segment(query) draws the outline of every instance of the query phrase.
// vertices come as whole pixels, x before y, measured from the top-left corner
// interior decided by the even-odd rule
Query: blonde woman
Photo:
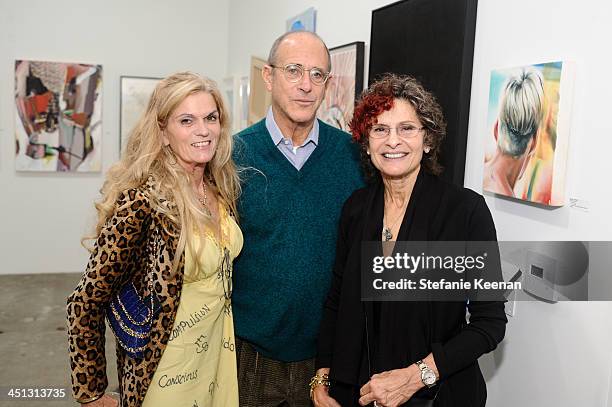
[[[132,132],[121,160],[110,169],[103,187],[101,200],[96,204],[98,215],[97,236],[86,271],[76,289],[69,297],[67,307],[73,394],[77,401],[88,406],[113,406],[117,404],[106,392],[107,382],[104,343],[105,318],[129,332],[130,306],[124,306],[124,290],[133,288],[149,317],[144,345],[135,350],[116,333],[121,406],[238,406],[233,326],[231,311],[231,270],[233,258],[240,252],[244,238],[233,216],[239,189],[239,179],[231,157],[232,146],[227,109],[214,82],[192,73],[181,72],[162,80],[153,92],[146,111]]]

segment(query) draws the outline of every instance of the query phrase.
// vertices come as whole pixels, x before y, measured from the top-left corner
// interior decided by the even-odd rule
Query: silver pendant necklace
[[[382,234],[385,242],[386,242],[390,241],[393,237],[393,236],[390,229],[388,227],[384,227],[383,230]]]
[[[383,229],[382,233],[383,241],[387,242],[392,240],[393,238],[392,230],[400,219],[403,219],[407,206],[408,200],[406,200],[406,202],[403,206],[402,210],[395,220],[390,226],[386,226],[385,223],[386,216],[383,216]]]

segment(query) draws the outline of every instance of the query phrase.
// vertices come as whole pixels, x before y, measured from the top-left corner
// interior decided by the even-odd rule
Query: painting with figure
[[[573,74],[571,64],[561,61],[491,71],[483,179],[483,190],[496,194],[548,206],[563,206],[565,202],[565,184],[570,113],[572,97],[572,78]]]
[[[130,76],[121,76],[120,120],[121,124],[120,135],[120,150],[126,145],[129,134],[140,117],[145,111],[152,93],[155,87],[161,78],[138,77]]]
[[[331,76],[328,80],[325,97],[317,113],[318,117],[329,124],[343,130],[348,131],[348,124],[352,118],[355,102],[363,89],[364,42],[355,42],[353,43],[344,45],[330,49],[331,65]]]
[[[101,170],[102,102],[102,65],[21,60],[16,60],[15,65],[15,105],[16,169],[20,171],[77,172],[93,172]]]

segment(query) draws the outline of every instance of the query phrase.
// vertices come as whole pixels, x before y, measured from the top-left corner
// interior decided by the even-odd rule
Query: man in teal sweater
[[[323,302],[330,286],[338,222],[342,204],[354,190],[362,186],[358,147],[351,143],[350,135],[315,119],[316,112],[323,99],[331,68],[328,48],[317,35],[309,32],[292,32],[279,37],[273,45],[263,75],[267,90],[271,92],[272,102],[266,118],[236,135],[234,159],[242,171],[242,193],[238,205],[240,223],[244,236],[244,247],[234,266],[233,309],[236,335],[240,400],[240,406],[310,406],[309,383],[314,373],[315,349]]]

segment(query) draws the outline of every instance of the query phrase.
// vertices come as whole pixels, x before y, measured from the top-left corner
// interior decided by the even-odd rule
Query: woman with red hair
[[[387,301],[361,302],[361,267],[363,242],[429,241],[496,241],[496,231],[491,215],[482,196],[470,190],[447,183],[438,177],[442,170],[438,158],[446,127],[441,109],[434,96],[412,77],[387,74],[364,92],[357,106],[350,126],[354,138],[361,148],[363,166],[370,179],[368,186],[353,193],[343,207],[339,230],[333,282],[325,305],[319,338],[316,375],[310,383],[315,407],[364,405],[385,406],[485,406],[486,386],[477,362],[478,357],[493,350],[503,338],[507,321],[502,301]],[[466,323],[466,310],[471,316]]]

